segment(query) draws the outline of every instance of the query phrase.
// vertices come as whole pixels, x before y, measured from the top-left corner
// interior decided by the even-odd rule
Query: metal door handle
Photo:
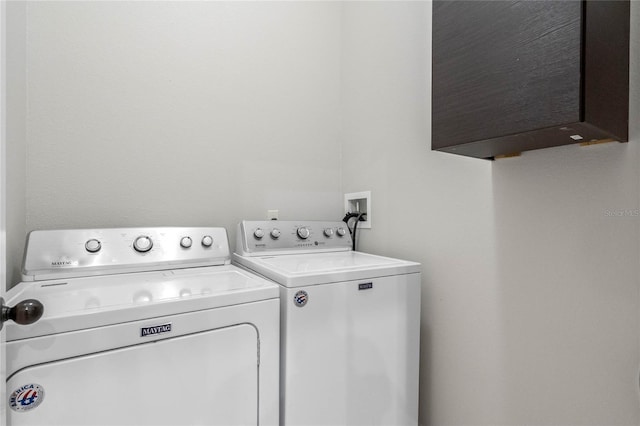
[[[5,302],[3,298],[0,297],[1,312],[0,317],[0,331],[5,321],[12,320],[18,324],[23,325],[31,324],[39,320],[42,316],[44,311],[44,307],[42,303],[35,299],[27,299],[18,303],[13,307],[5,306]]]

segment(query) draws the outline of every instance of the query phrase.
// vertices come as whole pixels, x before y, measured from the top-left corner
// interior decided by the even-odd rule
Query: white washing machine
[[[9,291],[7,304],[12,306],[25,299],[37,299],[44,307],[42,318],[29,326],[7,322],[7,410],[9,425],[277,425],[278,421],[279,333],[279,297],[277,285],[231,265],[226,231],[222,228],[124,228],[110,229],[35,231],[29,234],[23,268],[24,281]],[[18,304],[18,310],[35,308]]]
[[[420,318],[420,264],[351,251],[351,238],[343,222],[279,221],[244,221],[239,224],[236,251],[232,257],[234,263],[280,284],[281,310],[281,342],[280,423],[288,426],[311,425],[418,425],[419,342]]]

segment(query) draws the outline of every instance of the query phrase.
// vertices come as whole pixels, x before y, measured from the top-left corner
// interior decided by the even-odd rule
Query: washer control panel
[[[347,226],[344,222],[336,221],[277,221],[243,221],[238,225],[237,245],[236,249],[244,255],[285,254],[292,254],[305,252],[330,251],[346,251],[351,250],[352,242]]]
[[[23,280],[31,280],[58,278],[65,278],[103,274],[217,265],[229,263],[230,257],[227,233],[224,228],[196,227],[158,227],[154,228],[117,228],[32,231],[28,236],[23,265]]]

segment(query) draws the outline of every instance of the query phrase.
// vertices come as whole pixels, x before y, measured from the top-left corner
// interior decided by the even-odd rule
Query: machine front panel
[[[285,396],[281,403],[284,423],[294,425],[417,425],[418,405],[420,302],[420,273],[386,277],[297,288],[281,288],[282,337],[281,344],[282,391]]]
[[[233,326],[66,359],[28,367],[11,376],[7,382],[9,424],[13,426],[76,425],[256,425],[258,421],[258,337],[256,328],[246,323]]]

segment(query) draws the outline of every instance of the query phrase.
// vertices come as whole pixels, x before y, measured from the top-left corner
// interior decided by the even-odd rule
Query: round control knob
[[[325,228],[323,232],[326,237],[332,237],[334,234],[334,230],[331,228]]]
[[[190,248],[192,245],[192,240],[190,237],[186,236],[184,237],[182,237],[180,241],[180,246],[184,248]]]
[[[275,228],[271,231],[271,233],[270,234],[273,239],[278,239],[281,235],[281,231],[279,229]]]
[[[264,236],[264,232],[261,228],[257,228],[254,232],[253,234],[256,239],[262,239]]]
[[[85,244],[85,249],[89,252],[91,253],[95,253],[101,250],[101,243],[99,240],[95,239],[89,239]]]
[[[135,239],[135,240],[133,245],[135,250],[141,253],[148,252],[153,247],[153,243],[150,237],[146,236],[140,236]]]
[[[308,228],[304,227],[301,227],[297,229],[297,235],[302,239],[306,239],[310,236],[310,232]]]
[[[202,246],[207,247],[207,248],[212,246],[213,242],[213,238],[211,236],[207,235],[203,237],[201,242]]]
[[[345,228],[341,227],[339,227],[338,229],[337,227],[337,232],[338,236],[342,237],[346,235],[346,231]]]

